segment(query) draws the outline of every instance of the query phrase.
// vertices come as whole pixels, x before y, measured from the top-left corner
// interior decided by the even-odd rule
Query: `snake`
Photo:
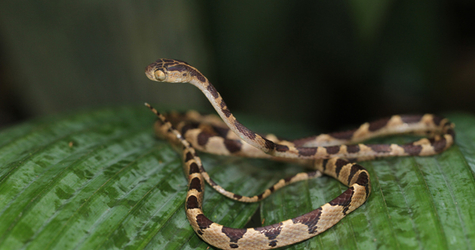
[[[161,58],[146,67],[145,74],[151,80],[159,82],[178,83],[190,83],[202,91],[216,111],[221,119],[212,115],[203,115],[193,111],[182,114],[177,113],[161,114],[149,104],[145,104],[159,117],[154,127],[157,135],[165,138],[175,145],[180,145],[188,182],[188,186],[185,204],[186,216],[195,233],[208,244],[221,249],[273,249],[297,243],[313,237],[334,226],[347,215],[366,202],[371,192],[370,176],[367,170],[356,162],[370,160],[381,157],[402,156],[426,156],[438,154],[452,146],[455,139],[454,124],[444,117],[429,114],[417,115],[396,115],[371,122],[367,122],[354,129],[291,140],[280,139],[274,135],[261,135],[242,125],[231,112],[218,91],[200,71],[186,62],[179,60]],[[230,228],[213,221],[206,216],[203,210],[205,182],[220,193],[234,200],[245,202],[257,202],[267,197],[278,189],[295,182],[318,177],[321,173],[330,176],[348,187],[343,193],[327,203],[305,214],[270,225],[252,228]],[[196,150],[223,155],[232,155],[300,162],[314,171],[301,173],[282,179],[259,195],[251,196],[243,196],[224,189],[209,177]],[[427,137],[405,144],[363,144],[362,142],[371,138],[400,134],[413,134]]]

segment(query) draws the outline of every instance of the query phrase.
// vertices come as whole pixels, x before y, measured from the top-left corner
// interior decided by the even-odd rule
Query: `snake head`
[[[151,80],[160,82],[181,83],[185,83],[190,81],[192,76],[190,72],[194,72],[191,66],[185,62],[177,60],[171,59],[158,59],[157,61],[147,66],[145,72],[146,76]]]

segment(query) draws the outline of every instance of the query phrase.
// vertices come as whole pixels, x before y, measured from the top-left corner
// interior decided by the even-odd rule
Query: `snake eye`
[[[156,80],[163,81],[165,80],[166,76],[166,75],[162,70],[158,70],[154,72],[154,73]]]

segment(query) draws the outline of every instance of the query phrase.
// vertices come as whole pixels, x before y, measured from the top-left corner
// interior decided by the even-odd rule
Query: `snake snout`
[[[153,64],[151,64],[146,67],[145,72],[146,76],[151,80],[156,81],[155,77],[154,76],[154,68],[155,68]]]

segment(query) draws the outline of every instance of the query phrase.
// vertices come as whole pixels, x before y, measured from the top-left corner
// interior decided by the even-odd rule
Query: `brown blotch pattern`
[[[194,209],[199,208],[198,201],[196,196],[193,195],[191,196],[187,199],[186,205],[187,203],[187,209]]]
[[[352,129],[354,130],[349,130],[345,131],[337,132],[330,133],[329,135],[337,139],[344,140],[350,140],[353,136],[356,129]]]
[[[352,197],[354,193],[354,189],[355,188],[351,187],[350,188],[333,200],[329,202],[330,205],[335,206],[343,206],[344,208],[342,212],[346,215],[347,212],[349,208],[350,204],[352,200]]]
[[[367,172],[365,171],[360,173],[356,182],[354,182],[360,185],[365,187],[366,193],[366,197],[369,197],[370,191],[370,185],[369,176]]]
[[[306,174],[310,177],[308,178],[311,178],[317,175],[318,171],[311,171],[313,172],[309,172]]]
[[[200,173],[200,170],[197,163],[196,162],[192,162],[194,163],[191,163],[189,169],[189,173],[190,175],[196,173]]]
[[[368,146],[374,151],[378,153],[387,153],[391,152],[391,148],[389,144],[372,144],[370,145],[366,145]]]
[[[206,217],[206,216],[202,214],[198,214],[196,217],[196,221],[198,225],[201,230],[209,228],[210,226],[213,222]]]
[[[207,89],[212,95],[215,99],[219,97],[219,93],[217,91],[214,87],[213,85],[209,84],[208,83]]]
[[[327,167],[328,161],[328,159],[324,159],[322,162],[322,166],[323,172],[325,172]]]
[[[268,149],[275,149],[276,145],[275,143],[265,138],[261,138],[263,139],[265,143],[265,147]],[[281,149],[285,149],[283,148],[281,147]]]
[[[198,191],[198,192],[202,192],[202,189],[200,179],[197,177],[196,177],[192,179],[190,183],[189,190],[194,189]]]
[[[350,173],[348,177],[347,184],[350,185],[351,181],[356,173],[360,170],[362,169],[362,167],[356,164],[354,166],[353,164],[350,170]]]
[[[281,152],[285,152],[289,150],[289,147],[285,145],[277,144],[275,144],[275,147],[276,151]]]
[[[238,229],[226,227],[223,226],[222,231],[230,240],[230,242],[237,243],[239,242],[237,241],[243,237],[243,236],[247,231],[247,229]]]
[[[438,153],[442,152],[445,149],[446,145],[447,142],[445,138],[442,138],[438,140],[431,139],[429,140],[433,147],[435,152]]]
[[[349,205],[354,192],[354,188],[352,187],[351,187],[341,194],[336,198],[328,203],[333,206],[339,205],[337,206],[343,206],[345,207]]]
[[[215,126],[212,126],[212,127],[216,134],[222,137],[226,137],[229,132],[230,129],[226,127],[227,128]]]
[[[319,208],[301,216],[292,219],[292,223],[297,224],[298,223],[306,225],[308,228],[308,234],[312,234],[316,233],[317,228],[317,224],[320,218],[322,210],[321,206],[320,208]]]
[[[228,118],[233,114],[230,111],[227,107],[226,102],[225,104],[224,100],[221,100],[221,104],[220,102],[221,109],[227,118]]]
[[[188,66],[187,69],[189,71],[190,75],[195,77],[199,79],[198,80],[202,82],[206,82],[206,78],[197,70],[193,68]]]
[[[247,137],[252,140],[254,140],[256,136],[256,134],[251,131],[247,128],[245,127],[236,120],[235,119],[234,124],[238,131],[239,131]]]
[[[312,156],[316,154],[317,150],[317,148],[311,147],[299,147],[297,148],[300,155],[305,156]]]
[[[315,140],[316,136],[311,136],[313,137],[309,137],[295,140],[291,141],[296,147],[299,147],[310,141],[311,141]]]
[[[405,123],[411,124],[412,123],[418,123],[422,118],[422,116],[420,115],[403,115],[402,117],[401,115],[401,120]]]
[[[338,177],[339,175],[339,174],[342,168],[347,164],[348,164],[348,162],[344,160],[340,159],[337,159],[336,163],[335,161],[335,172]]]
[[[207,144],[209,139],[212,135],[208,133],[204,132],[200,132],[202,133],[199,133],[197,137],[197,141],[198,145],[203,146]]]
[[[242,147],[242,142],[240,140],[236,140],[224,139],[224,144],[227,150],[231,153],[235,153],[240,151]]]
[[[390,118],[385,118],[369,123],[369,127],[368,130],[372,132],[380,129],[384,127],[388,122]]]
[[[337,154],[340,150],[340,146],[329,146],[325,147],[328,154]]]
[[[259,232],[263,232],[266,237],[270,240],[269,245],[269,246],[274,247],[277,245],[277,241],[275,240],[280,233],[282,229],[282,223],[278,223],[276,224],[270,225],[263,227],[259,227],[255,229],[259,231]]]
[[[291,177],[287,177],[284,179],[285,183],[288,183],[292,180],[293,176],[289,176]]]
[[[433,121],[435,125],[439,126],[441,122],[444,118],[439,116],[433,116]]]
[[[411,143],[409,144],[402,145],[402,147],[407,154],[412,155],[419,155],[422,150],[422,146],[420,145],[415,145]]]
[[[193,154],[192,156],[191,152],[187,152],[185,156],[185,162],[187,162],[194,159]]]
[[[359,145],[347,145],[347,152],[350,153],[357,153],[361,150],[360,149]]]

